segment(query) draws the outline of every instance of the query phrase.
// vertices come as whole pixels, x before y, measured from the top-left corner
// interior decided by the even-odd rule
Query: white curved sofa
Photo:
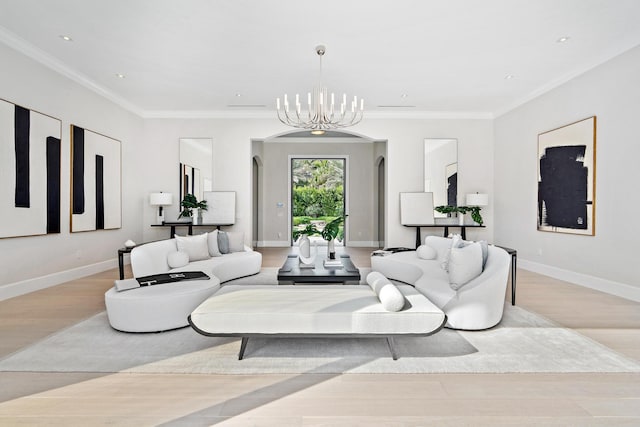
[[[178,268],[169,268],[169,254],[177,252],[176,238],[144,244],[136,247],[131,251],[131,264],[134,277],[140,277],[164,273],[187,271],[201,271],[210,276],[210,280],[198,280],[147,286],[119,292],[114,287],[105,292],[105,303],[110,324],[115,329],[126,332],[157,332],[189,326],[188,316],[200,304],[220,289],[220,284],[235,279],[256,274],[261,270],[262,255],[245,246],[243,251],[230,253],[192,262]]]
[[[481,274],[456,291],[450,285],[448,273],[441,266],[451,246],[452,239],[435,236],[426,236],[425,244],[437,250],[437,259],[429,260],[419,258],[416,251],[399,252],[385,256],[371,256],[371,270],[380,272],[391,279],[412,285],[438,307],[447,315],[447,327],[455,329],[470,330],[478,330],[490,328],[499,323],[502,318],[509,272],[510,256],[502,249],[489,244],[486,264]]]

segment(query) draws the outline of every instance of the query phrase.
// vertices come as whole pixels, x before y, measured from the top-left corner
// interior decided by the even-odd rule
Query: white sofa
[[[385,256],[371,256],[372,270],[380,272],[391,279],[412,285],[438,307],[447,315],[447,327],[464,330],[480,330],[490,328],[499,323],[502,318],[509,272],[510,256],[502,249],[489,244],[487,261],[481,274],[456,291],[450,285],[448,273],[441,266],[451,246],[452,239],[435,236],[427,236],[424,243],[437,251],[437,258],[432,260],[419,258],[416,251],[399,252]]]
[[[210,280],[198,280],[147,286],[119,292],[114,287],[105,292],[105,303],[110,324],[115,329],[126,332],[157,332],[189,326],[188,316],[197,306],[217,291],[222,283],[235,279],[256,274],[261,270],[262,255],[245,246],[243,250],[188,263],[178,268],[170,268],[168,259],[170,254],[177,252],[176,238],[144,244],[136,247],[131,251],[131,264],[134,277],[140,277],[157,274],[184,271],[201,271],[210,276]]]
[[[193,261],[182,267],[176,268],[170,268],[168,262],[169,254],[177,251],[176,238],[164,240],[148,243],[136,247],[132,250],[130,258],[132,270],[134,277],[140,277],[149,275],[179,271],[202,271],[207,274],[215,276],[222,283],[235,279],[256,274],[261,270],[262,255],[245,245],[243,252],[234,252],[198,261]]]

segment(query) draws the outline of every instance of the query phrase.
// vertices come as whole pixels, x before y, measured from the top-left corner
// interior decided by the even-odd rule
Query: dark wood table
[[[360,271],[353,263],[349,255],[345,254],[340,255],[337,259],[341,261],[343,268],[325,268],[323,264],[324,257],[320,256],[316,257],[314,268],[300,268],[298,255],[290,254],[287,258],[283,266],[279,269],[277,278],[280,284],[311,283],[327,284],[328,283],[341,283],[354,282],[358,284],[361,278]]]
[[[485,225],[473,224],[465,224],[461,225],[459,224],[451,223],[449,224],[432,224],[426,225],[408,224],[404,224],[404,226],[409,227],[416,227],[416,248],[422,244],[421,239],[421,232],[420,234],[421,227],[430,228],[444,228],[443,237],[448,237],[450,227],[456,228],[460,228],[461,232],[461,236],[463,240],[466,240],[466,228],[485,228]]]
[[[176,231],[176,227],[188,227],[188,235],[193,235],[193,227],[214,227],[218,229],[223,226],[229,226],[234,224],[202,223],[204,224],[194,224],[190,222],[183,222],[178,221],[174,222],[164,222],[161,224],[152,224],[151,227],[170,227],[170,238],[174,237]]]
[[[118,253],[119,275],[119,279],[122,280],[124,279],[124,254],[130,254],[132,250],[135,247],[126,247],[118,249]]]
[[[503,246],[495,245],[495,246],[504,250],[511,256],[511,280],[512,284],[511,291],[512,291],[511,300],[512,305],[515,305],[516,297],[516,283],[517,261],[517,250]]]

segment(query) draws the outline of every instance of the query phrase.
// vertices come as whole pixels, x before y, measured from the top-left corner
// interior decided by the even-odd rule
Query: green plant
[[[483,225],[483,220],[480,213],[481,207],[475,206],[457,206],[446,205],[434,207],[434,210],[440,213],[449,214],[458,212],[463,215],[470,211],[471,217],[474,221],[480,225]]]
[[[192,194],[186,194],[180,204],[182,208],[178,218],[186,217],[191,217],[193,214],[193,209],[198,209],[207,210],[207,201],[205,200],[198,202],[196,197]]]
[[[319,230],[316,228],[314,224],[305,224],[305,227],[301,229],[294,229],[292,233],[292,236],[295,242],[301,235],[308,235],[308,236],[320,234]]]
[[[347,215],[343,215],[338,217],[331,221],[327,223],[321,233],[324,240],[330,241],[334,239],[341,241],[344,237],[344,229],[343,224],[345,219]]]

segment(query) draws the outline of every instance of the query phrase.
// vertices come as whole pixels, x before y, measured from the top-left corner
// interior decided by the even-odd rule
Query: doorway
[[[347,156],[330,157],[326,156],[317,157],[309,156],[290,156],[290,203],[291,245],[295,243],[293,236],[294,230],[300,230],[310,225],[316,230],[321,232],[327,223],[346,214],[347,198]],[[346,224],[342,224],[341,233],[342,239],[336,241],[336,245],[346,245]],[[309,236],[311,240],[321,244],[327,244],[319,234],[315,233]]]

